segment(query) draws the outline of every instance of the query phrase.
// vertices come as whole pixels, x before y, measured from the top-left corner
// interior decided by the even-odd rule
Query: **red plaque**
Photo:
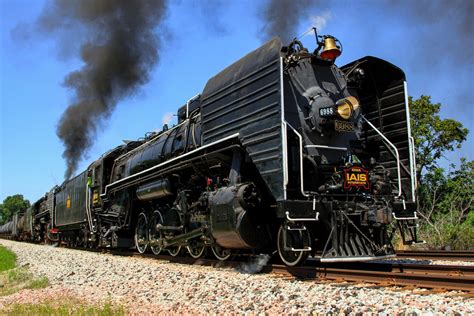
[[[356,188],[362,188],[366,190],[370,190],[370,184],[369,180],[368,171],[365,169],[361,167],[357,166],[355,166],[348,168],[344,169],[344,189],[347,190],[355,187]]]

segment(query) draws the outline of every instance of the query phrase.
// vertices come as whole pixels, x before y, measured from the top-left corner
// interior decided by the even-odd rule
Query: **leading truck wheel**
[[[148,244],[149,237],[148,236],[148,223],[146,215],[142,212],[139,216],[135,229],[135,245],[139,253],[143,253],[146,251]]]
[[[301,251],[285,250],[285,245],[284,234],[286,234],[286,246],[289,248],[301,249],[308,246],[310,242],[309,234],[307,231],[297,230],[286,230],[285,232],[284,224],[282,224],[278,232],[278,240],[277,244],[278,248],[278,252],[281,259],[287,266],[295,266],[301,264],[306,260],[309,255],[309,251]]]

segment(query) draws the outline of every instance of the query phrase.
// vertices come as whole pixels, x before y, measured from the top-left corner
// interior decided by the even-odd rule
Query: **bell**
[[[335,38],[331,37],[326,37],[324,40],[324,46],[323,50],[320,55],[322,59],[326,59],[333,60],[340,56],[341,52],[341,51],[337,45],[336,46]]]

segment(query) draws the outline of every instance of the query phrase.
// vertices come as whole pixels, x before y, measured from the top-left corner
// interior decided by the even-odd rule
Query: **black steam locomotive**
[[[333,36],[316,36],[318,47],[311,53],[297,39],[285,47],[277,37],[242,58],[210,79],[201,94],[194,97],[178,110],[178,124],[136,141],[128,142],[106,153],[76,177],[51,190],[26,213],[28,227],[15,229],[15,235],[22,239],[59,241],[72,246],[99,247],[135,247],[141,254],[149,249],[156,255],[165,250],[175,257],[185,250],[193,257],[199,259],[209,248],[218,259],[225,260],[233,254],[246,253],[278,252],[283,262],[291,266],[301,263],[310,255],[323,261],[351,261],[381,258],[395,255],[390,240],[397,222],[404,242],[416,242],[415,163],[413,141],[411,137],[405,75],[399,68],[379,58],[365,57],[340,68],[333,64],[341,52],[339,43]]]

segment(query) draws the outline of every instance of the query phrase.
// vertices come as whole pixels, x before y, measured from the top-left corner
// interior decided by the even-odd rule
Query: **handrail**
[[[407,127],[408,138],[409,146],[408,145],[409,150],[410,176],[412,191],[412,199],[414,203],[416,199],[417,176],[416,169],[416,162],[415,147],[414,140],[412,136],[411,128],[411,124],[409,104],[408,94],[407,83],[408,82],[404,81],[404,87],[405,107]]]
[[[107,195],[108,188],[116,185],[132,178],[138,177],[145,173],[149,172],[156,169],[182,158],[186,157],[197,152],[205,149],[216,144],[227,141],[231,139],[239,137],[239,133],[234,134],[230,135],[219,140],[202,146],[197,148],[193,150],[165,161],[161,163],[139,172],[118,180],[107,185],[106,186],[104,191],[101,195],[102,198]]]
[[[398,150],[396,146],[391,142],[388,139],[385,135],[381,132],[363,115],[361,115],[362,119],[366,121],[370,127],[371,127],[385,140],[387,144],[393,148],[395,152],[397,161],[397,167],[398,187],[398,197],[401,197],[402,193],[401,182],[400,160]]]
[[[192,102],[201,96],[201,94],[198,94],[194,96],[186,102],[186,119],[189,118],[189,106],[191,102]]]
[[[331,150],[337,150],[345,151],[349,150],[345,147],[338,147],[323,145],[306,145],[303,147],[308,148],[315,148]]]
[[[418,180],[417,182],[416,164],[416,157],[415,146],[414,137],[410,136],[410,141],[412,145],[411,148],[411,153],[413,161],[414,169],[416,169],[411,172],[413,172],[413,176],[412,174],[414,185],[413,184],[414,192],[417,188]]]
[[[92,215],[90,208],[90,193],[91,189],[87,184],[86,193],[86,211],[89,228],[91,232],[96,232],[96,231],[93,226]]]
[[[280,57],[280,87],[281,93],[280,91],[281,112],[282,146],[282,153],[283,175],[283,199],[286,200],[287,198],[287,187],[289,180],[288,174],[287,139],[287,129],[285,119],[284,97],[283,64],[283,57]]]
[[[310,197],[310,195],[306,193],[306,191],[304,189],[304,181],[303,162],[303,139],[300,133],[298,133],[296,129],[292,127],[289,123],[285,121],[285,124],[290,127],[297,136],[299,139],[299,143],[300,163],[300,188],[302,195],[306,197]]]

